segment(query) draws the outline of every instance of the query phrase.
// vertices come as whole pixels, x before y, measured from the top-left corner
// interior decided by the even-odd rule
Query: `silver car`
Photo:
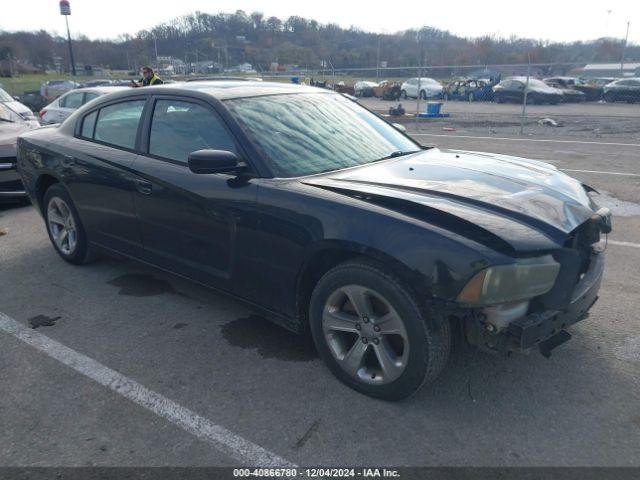
[[[36,120],[34,113],[25,105],[18,101],[4,90],[0,87],[0,103],[8,107],[12,111],[18,114],[25,120],[29,121]]]
[[[40,95],[48,101],[51,101],[69,91],[79,87],[80,85],[79,83],[71,80],[48,80],[50,81],[43,82],[40,88]]]
[[[49,104],[40,111],[40,116],[42,124],[50,124],[61,123],[77,109],[83,105],[94,99],[106,94],[126,89],[127,87],[103,86],[105,87],[83,88],[75,89],[66,93]]]

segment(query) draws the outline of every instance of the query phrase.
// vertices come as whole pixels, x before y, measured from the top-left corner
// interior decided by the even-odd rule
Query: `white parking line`
[[[620,241],[608,240],[608,243],[614,245],[630,247],[635,248],[640,248],[640,244],[633,243],[629,242]]]
[[[580,141],[576,140],[563,140],[541,139],[518,138],[502,137],[480,136],[455,135],[443,134],[431,134],[407,132],[407,133],[412,136],[447,137],[458,138],[481,139],[506,141],[523,142],[535,142],[558,143],[572,143],[577,144],[598,145],[619,146],[640,147],[640,144],[619,143],[607,142]]]
[[[294,468],[296,465],[218,425],[156,392],[84,355],[69,348],[41,334],[0,312],[0,329],[78,372],[133,402],[162,417],[202,440],[209,442],[216,448],[233,458],[247,465],[263,467],[281,467]]]

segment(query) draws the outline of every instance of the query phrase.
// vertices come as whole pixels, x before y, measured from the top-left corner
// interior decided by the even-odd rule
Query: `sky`
[[[378,1],[310,0],[271,0],[267,2],[260,0],[178,0],[70,0],[72,15],[69,20],[72,35],[83,34],[92,39],[103,38],[114,38],[123,33],[134,34],[138,31],[195,11],[210,13],[231,12],[241,9],[248,13],[259,11],[265,15],[283,18],[296,15],[326,23],[336,23],[343,27],[355,26],[367,31],[389,33],[422,26],[433,26],[468,38],[491,34],[506,37],[513,35],[544,40],[561,41],[588,40],[605,36],[624,38],[627,21],[631,22],[629,41],[640,45],[640,0],[597,0],[567,1],[549,0],[507,1],[458,0],[453,2],[405,0],[401,2]],[[58,0],[3,0],[0,10],[0,30],[44,30],[65,34],[64,19],[59,15]]]

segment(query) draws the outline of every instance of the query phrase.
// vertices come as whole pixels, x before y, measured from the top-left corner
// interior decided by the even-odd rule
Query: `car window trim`
[[[242,145],[223,117],[214,106],[200,98],[186,95],[172,94],[155,94],[150,97],[148,104],[148,109],[142,123],[139,155],[143,157],[165,162],[181,166],[188,168],[188,162],[183,162],[173,159],[153,154],[149,152],[151,128],[156,104],[159,100],[173,100],[196,104],[212,112],[227,133],[234,144],[239,162],[244,163],[250,172],[255,172]]]
[[[111,101],[103,103],[82,114],[80,118],[76,123],[74,129],[74,138],[93,143],[106,146],[127,152],[140,154],[140,147],[142,127],[146,112],[149,107],[150,95],[141,95],[115,99]],[[136,101],[144,101],[143,110],[138,125],[134,147],[133,149],[95,139],[95,132],[100,116],[100,110],[107,107],[123,103],[133,102]],[[97,112],[97,114],[92,133],[92,138],[83,137],[81,134],[82,125],[85,118],[94,112]]]

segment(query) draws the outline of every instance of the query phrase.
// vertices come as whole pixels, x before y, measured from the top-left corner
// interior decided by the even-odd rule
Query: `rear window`
[[[135,143],[138,126],[143,110],[145,104],[145,100],[135,100],[107,106],[99,110],[97,121],[95,126],[93,138],[100,141],[116,146],[131,149],[135,148]]]

